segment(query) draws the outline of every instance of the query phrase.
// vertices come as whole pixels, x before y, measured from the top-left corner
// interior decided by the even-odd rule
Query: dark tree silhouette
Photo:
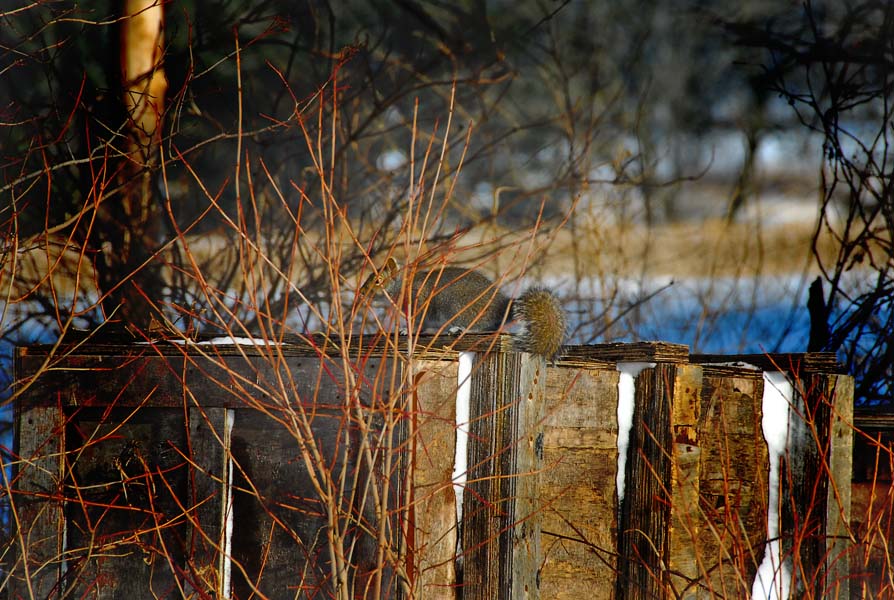
[[[724,23],[739,45],[765,50],[765,79],[793,108],[803,126],[823,136],[822,198],[819,223],[814,238],[815,253],[829,290],[824,301],[822,291],[811,290],[811,348],[838,352],[856,378],[856,397],[866,404],[890,403],[894,384],[894,184],[894,161],[892,141],[894,114],[894,4],[883,0],[865,0],[858,2],[807,2],[786,18],[774,22],[740,21]],[[838,250],[833,261],[824,261],[816,243],[826,232],[836,239]]]

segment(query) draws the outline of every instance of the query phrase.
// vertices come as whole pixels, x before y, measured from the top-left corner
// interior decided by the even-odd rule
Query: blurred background
[[[2,388],[10,395],[12,344],[53,341],[66,332],[117,320],[148,330],[159,323],[185,331],[267,331],[271,322],[294,334],[324,329],[354,303],[353,290],[381,257],[409,239],[424,250],[413,258],[446,257],[490,272],[512,294],[515,280],[546,283],[562,297],[572,316],[572,343],[647,340],[678,342],[704,353],[835,351],[856,379],[858,403],[890,407],[894,357],[892,229],[891,80],[894,63],[894,7],[885,0],[847,2],[616,0],[538,1],[206,1],[164,2],[159,32],[142,34],[124,16],[154,9],[151,2],[64,2],[0,3],[0,180]],[[150,70],[135,73],[127,64],[148,51]],[[248,257],[261,266],[247,273]]]

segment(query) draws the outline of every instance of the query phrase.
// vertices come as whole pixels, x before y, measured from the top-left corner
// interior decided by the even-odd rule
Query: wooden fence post
[[[13,567],[14,575],[10,580],[10,597],[50,598],[59,593],[58,586],[62,572],[62,558],[65,523],[62,495],[62,479],[65,442],[65,422],[61,404],[50,402],[44,405],[24,407],[16,405],[16,455],[19,461],[15,485],[20,493],[9,496],[12,507],[19,515],[13,526],[12,536],[21,550],[16,556],[17,564]]]
[[[619,558],[616,597],[620,599],[651,599],[664,597],[667,579],[668,539],[672,499],[670,490],[672,441],[671,422],[673,388],[676,375],[676,365],[659,362],[655,367],[643,370],[636,378],[634,417],[630,433],[625,480],[625,494],[620,507],[618,554]]]
[[[539,598],[540,537],[539,472],[542,457],[543,401],[547,366],[543,359],[526,353],[492,352],[481,356],[473,367],[468,461],[469,469],[468,483],[463,496],[463,600],[535,600]]]
[[[699,426],[702,417],[701,410],[702,370],[700,366],[677,364],[673,388],[671,415],[671,431],[673,439],[671,471],[671,516],[668,534],[668,562],[670,574],[669,585],[681,598],[697,598],[699,588],[691,584],[699,579],[699,554],[692,551],[704,526],[704,513],[700,503],[700,479],[702,451],[702,438]]]
[[[690,540],[690,552],[696,555],[700,565],[698,582],[688,590],[692,594],[706,594],[724,597],[747,597],[751,595],[753,581],[766,541],[767,496],[768,492],[768,453],[762,430],[762,407],[763,381],[762,372],[752,367],[703,365],[699,430],[700,457],[699,480],[699,499],[703,522],[696,538]]]
[[[787,526],[796,528],[785,533],[784,548],[791,551],[793,558],[793,590],[806,589],[824,596],[834,593],[834,597],[847,597],[848,583],[847,537],[850,518],[851,455],[853,442],[849,424],[853,422],[853,394],[852,379],[843,375],[831,375],[796,368],[794,375],[798,399],[796,403],[798,414],[791,417],[790,431],[797,431],[799,452],[785,458],[784,482],[792,481],[789,492],[793,501],[783,505],[783,519]]]
[[[853,469],[854,423],[854,377],[839,375],[828,376],[828,388],[832,394],[831,400],[830,453],[829,463],[831,478],[827,496],[826,531],[826,567],[828,582],[827,587],[834,598],[850,598],[850,552],[852,536],[850,531]]]
[[[430,600],[454,600],[456,579],[455,562],[457,547],[457,522],[456,499],[452,480],[456,443],[456,406],[458,365],[454,362],[416,359],[413,364],[416,376],[412,388],[413,397],[408,438],[411,455],[408,460],[411,477],[411,494],[408,504],[409,519],[406,544],[410,568],[414,571],[415,597]]]
[[[617,565],[617,513],[616,492],[618,423],[617,418],[619,373],[612,364],[592,363],[588,366],[548,368],[542,485],[540,497],[544,512],[542,539],[544,562],[541,581],[541,592],[544,598],[563,599],[611,600],[614,588]]]

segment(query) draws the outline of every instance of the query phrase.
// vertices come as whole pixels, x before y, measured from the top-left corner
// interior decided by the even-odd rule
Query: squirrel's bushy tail
[[[521,325],[522,330],[518,335],[518,347],[523,351],[542,356],[548,360],[556,360],[560,355],[567,336],[567,318],[558,299],[547,289],[539,287],[532,287],[515,299],[512,306],[512,319]]]

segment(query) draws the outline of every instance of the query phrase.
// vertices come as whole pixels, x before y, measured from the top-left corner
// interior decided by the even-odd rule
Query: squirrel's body
[[[453,334],[461,331],[480,332],[498,331],[509,321],[518,323],[521,330],[516,336],[519,349],[553,360],[560,354],[566,337],[567,321],[558,299],[550,292],[542,288],[532,287],[513,300],[505,296],[494,282],[479,272],[459,267],[445,267],[415,274],[411,288],[405,292],[403,311],[412,317],[423,312],[422,330],[427,332],[443,330]],[[372,276],[361,286],[360,293],[366,295],[373,290],[385,290],[393,301],[400,297],[404,277],[396,261],[390,258],[380,273]],[[408,311],[407,301],[413,301],[413,311]]]

